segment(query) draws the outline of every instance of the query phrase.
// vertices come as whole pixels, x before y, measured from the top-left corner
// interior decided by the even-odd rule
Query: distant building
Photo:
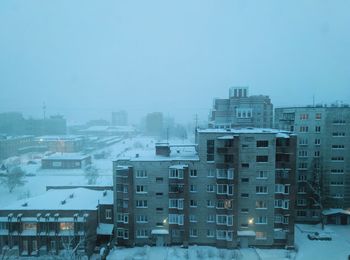
[[[40,146],[44,146],[47,147],[47,150],[52,152],[71,153],[75,153],[83,151],[86,139],[82,136],[70,135],[59,135],[61,136],[53,135],[47,135],[45,136],[40,136],[35,138],[35,143]]]
[[[35,151],[34,142],[34,137],[32,136],[3,136],[1,137],[0,138],[0,160],[6,159],[6,158],[19,155],[28,152]]]
[[[91,255],[96,244],[109,242],[111,238],[113,227],[113,193],[111,190],[101,191],[92,190],[81,188],[69,189],[50,190],[43,194],[36,197],[20,200],[0,209],[0,246],[3,256],[9,255],[16,256],[33,256],[58,255],[63,249],[67,249],[76,255]]]
[[[145,128],[147,136],[148,135],[154,136],[158,136],[162,135],[163,129],[163,114],[160,112],[154,112],[146,115],[146,124]]]
[[[209,127],[214,128],[248,127],[271,128],[273,121],[273,106],[269,97],[268,96],[258,95],[248,96],[248,87],[231,87],[229,93],[229,99],[214,99],[213,108],[209,116]]]
[[[281,247],[294,245],[295,160],[296,137],[288,132],[270,129],[248,128],[250,129],[204,129],[197,132],[198,145],[170,145],[166,143],[157,143],[155,154],[148,153],[131,155],[113,162],[116,241],[121,246],[177,244],[186,246],[191,245],[209,245],[228,248],[255,246],[272,246]]]
[[[128,124],[128,115],[126,111],[120,111],[116,112],[112,112],[112,119],[111,121],[112,125],[119,126],[127,126]]]
[[[82,135],[102,136],[131,136],[135,134],[136,133],[136,129],[134,127],[130,126],[105,126],[102,125],[98,126],[92,126],[85,129],[79,130],[78,133]]]
[[[292,131],[297,134],[298,138],[297,151],[297,189],[296,212],[296,220],[302,222],[320,222],[321,212],[320,201],[324,209],[334,208],[343,209],[350,209],[350,176],[347,175],[350,171],[350,106],[334,104],[330,106],[316,105],[318,106],[275,108],[275,128]],[[349,223],[346,219],[344,217],[344,223]],[[322,196],[319,199],[318,193]]]
[[[13,135],[32,135],[36,136],[41,135],[62,135],[66,134],[67,129],[66,124],[66,120],[63,116],[59,115],[52,116],[48,118],[42,119],[35,119],[31,118],[26,120],[21,113],[13,112],[8,113],[0,113],[0,134]]]
[[[42,159],[41,161],[43,170],[44,169],[82,169],[91,164],[91,156],[89,155],[84,155],[76,153],[56,153]]]

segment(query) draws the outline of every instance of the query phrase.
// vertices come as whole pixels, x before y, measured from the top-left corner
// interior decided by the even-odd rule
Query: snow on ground
[[[287,250],[279,249],[270,249],[272,250],[264,249],[256,250],[252,248],[241,249],[239,250],[220,249],[208,246],[191,246],[187,249],[179,247],[152,247],[144,246],[146,247],[124,248],[118,248],[111,252],[107,258],[109,260],[119,259],[122,260],[151,260],[155,259],[160,260],[178,260],[182,259],[199,260],[214,260],[237,259],[257,260],[261,259],[282,260],[287,259]]]
[[[333,260],[348,259],[348,255],[350,255],[350,225],[326,225],[323,232],[320,225],[309,225],[297,224],[295,230],[295,239],[298,250],[296,260],[321,259],[331,259]],[[314,233],[315,232],[324,233],[330,235],[333,239],[330,241],[308,240],[307,236],[309,234]]]
[[[35,196],[42,194],[46,191],[46,186],[69,185],[87,185],[87,180],[85,176],[84,170],[80,169],[67,170],[55,169],[41,169],[40,159],[27,158],[29,157],[26,155],[21,156],[21,168],[31,175],[25,177],[26,183],[22,186],[16,187],[12,193],[9,193],[8,188],[0,184],[0,208],[5,206],[14,201]],[[134,138],[128,138],[112,145],[92,152],[92,164],[98,171],[99,177],[97,178],[96,185],[112,185],[112,161],[115,160],[126,152],[135,149],[153,149],[156,141],[152,138],[139,136]],[[104,159],[94,159],[93,154],[104,151],[110,152],[109,156]],[[37,164],[27,164],[29,161],[35,161]]]

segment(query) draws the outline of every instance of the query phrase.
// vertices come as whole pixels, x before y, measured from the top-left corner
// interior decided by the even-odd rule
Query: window
[[[241,198],[248,198],[249,196],[249,194],[247,193],[241,193]]]
[[[268,156],[264,155],[258,155],[260,156],[256,156],[256,162],[268,162]]]
[[[60,225],[60,229],[61,231],[68,230],[74,230],[74,223],[72,222],[61,222]]]
[[[299,131],[302,132],[308,132],[308,126],[300,126]]]
[[[136,232],[136,237],[139,238],[148,238],[149,234],[148,230],[146,229],[137,229]]]
[[[252,116],[252,109],[250,108],[237,108],[236,111],[236,117],[240,119],[243,118],[251,118]]]
[[[340,156],[334,156],[336,157],[331,157],[331,160],[334,161],[344,161],[344,157]]]
[[[147,175],[147,171],[145,170],[137,170],[136,173],[136,178],[147,178],[148,176]]]
[[[257,171],[257,175],[256,179],[267,179],[267,171]]]
[[[37,223],[36,223],[29,222],[29,223],[24,222],[23,225],[23,230],[31,230],[36,231],[37,229]],[[64,224],[66,224],[65,222]],[[61,230],[63,230],[62,228]]]
[[[256,224],[267,224],[267,217],[265,216],[258,216],[256,220]]]
[[[117,216],[117,222],[122,223],[123,223],[127,224],[128,222],[128,213],[118,213]]]
[[[137,215],[136,220],[137,223],[148,223],[148,219],[147,215]]]
[[[306,175],[301,174],[299,175],[298,176],[298,181],[303,182],[305,182],[307,179]]]
[[[156,177],[156,183],[162,183],[163,181],[163,177]]]
[[[247,208],[241,208],[241,213],[245,214],[249,213],[249,209]]]
[[[331,174],[344,174],[344,169],[331,169]]]
[[[168,220],[169,224],[178,224],[178,215],[176,214],[169,214],[168,216]]]
[[[125,239],[129,239],[129,231],[127,229],[119,228],[117,230],[117,237]]]
[[[216,215],[216,224],[219,225],[226,225],[227,223],[227,216],[225,215]]]
[[[169,199],[169,208],[183,209],[183,199]]]
[[[190,215],[189,217],[189,221],[193,223],[193,222],[197,222],[196,215]]]
[[[208,169],[207,176],[207,177],[212,178],[216,177],[215,176],[215,169]]]
[[[197,177],[197,170],[195,169],[191,169],[190,172],[190,177]]]
[[[207,229],[207,237],[215,237],[215,230],[211,229]]]
[[[297,216],[300,217],[306,217],[307,216],[307,212],[304,210],[297,210]]]
[[[220,209],[224,209],[225,207],[225,201],[223,200],[218,200],[217,203],[217,208]]]
[[[233,185],[221,184],[217,184],[217,194],[222,194],[233,195]]]
[[[211,184],[207,185],[207,192],[215,192],[215,185]]]
[[[268,193],[268,189],[267,186],[256,186],[256,193],[259,194],[267,194]]]
[[[307,162],[300,162],[298,166],[299,169],[307,169],[308,167],[308,166]]]
[[[196,200],[190,200],[190,207],[197,207],[198,205]]]
[[[284,185],[282,184],[275,184],[275,193],[283,193],[284,191]]]
[[[136,185],[136,193],[140,193],[144,194],[147,193],[147,186],[143,185]]]
[[[320,145],[321,144],[321,140],[319,139],[315,139],[315,143],[314,141],[315,145]]]
[[[183,170],[181,169],[170,169],[169,172],[169,178],[172,179],[183,179]]]
[[[197,192],[197,185],[191,184],[190,187],[190,192]]]
[[[314,153],[314,157],[320,157],[320,151],[315,151]]]
[[[147,208],[148,207],[147,204],[147,200],[136,200],[136,208]]]
[[[283,216],[283,224],[288,224],[289,222],[289,216]]]
[[[267,209],[267,205],[266,201],[262,200],[258,200],[257,202],[256,200],[256,209]]]
[[[219,240],[223,240],[232,241],[232,231],[222,230],[216,230],[216,239]]]
[[[306,187],[304,186],[298,186],[298,193],[301,194],[305,194],[306,192]]]
[[[62,162],[58,161],[53,161],[52,163],[52,167],[62,167]]]
[[[190,237],[198,237],[198,230],[196,229],[190,228]]]
[[[211,200],[207,200],[207,207],[209,208],[213,208],[215,205],[213,201]]]
[[[305,150],[301,150],[298,152],[298,156],[301,157],[307,157],[308,155],[307,151]]]
[[[345,136],[345,132],[335,132],[331,134],[333,135],[331,136],[336,137],[344,137]]]
[[[157,207],[156,210],[158,213],[163,212],[164,209],[161,207]]]
[[[156,192],[156,196],[163,196],[163,192]]]
[[[32,240],[32,251],[37,251],[38,249],[38,247],[37,240]]]
[[[321,126],[315,126],[315,132],[319,133],[320,131],[321,133]]]
[[[309,116],[308,114],[300,114],[300,120],[306,120],[310,117]]]
[[[316,112],[315,117],[316,120],[320,120],[322,118],[322,114],[321,113],[317,113]]]
[[[241,182],[244,183],[248,183],[249,182],[249,178],[241,178]]]
[[[112,219],[112,209],[105,209],[105,218],[108,219]]]
[[[256,147],[268,147],[269,142],[267,141],[269,140],[258,140],[256,143]]]
[[[214,223],[215,221],[215,215],[208,215],[207,218],[207,222],[210,223]]]
[[[171,234],[172,237],[176,238],[180,237],[180,231],[176,229],[172,229]]]
[[[282,223],[283,216],[281,215],[275,215],[274,219],[274,223]]]
[[[242,163],[241,166],[243,168],[249,168],[249,163]]]
[[[345,147],[345,145],[341,144],[337,145],[332,145],[332,149],[344,149]]]
[[[299,141],[299,145],[303,146],[304,145],[308,145],[308,139],[306,138],[300,138]]]
[[[214,161],[214,151],[215,141],[213,140],[207,140],[207,161]]]
[[[266,232],[258,232],[260,231],[256,232],[256,240],[266,240],[267,239],[267,235]]]
[[[297,206],[306,206],[306,199],[297,199],[297,204],[296,202]]]

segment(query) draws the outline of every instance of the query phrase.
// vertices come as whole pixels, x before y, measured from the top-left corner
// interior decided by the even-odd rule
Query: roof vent
[[[28,202],[24,202],[26,203],[22,204],[22,207],[27,207],[28,206]]]
[[[62,200],[61,203],[62,205],[66,204],[66,200]]]
[[[70,197],[71,199],[74,197],[74,193],[73,193],[69,195],[69,199]]]
[[[105,191],[107,190],[103,191],[103,196],[105,197],[107,195],[107,191]]]
[[[139,158],[139,154],[136,154],[135,157],[138,158]]]

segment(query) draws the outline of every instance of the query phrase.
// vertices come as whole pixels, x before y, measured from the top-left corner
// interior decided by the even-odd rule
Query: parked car
[[[308,239],[313,240],[323,240],[328,241],[332,240],[331,236],[327,234],[323,233],[321,234],[317,232],[313,233],[315,234],[309,234],[307,235]]]

